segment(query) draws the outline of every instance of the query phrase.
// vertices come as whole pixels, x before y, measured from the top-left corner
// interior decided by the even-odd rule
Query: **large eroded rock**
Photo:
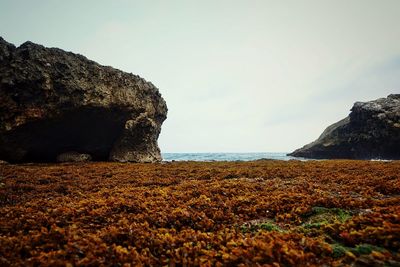
[[[353,107],[349,116],[342,120],[328,127],[317,140],[289,154],[291,156],[311,158],[325,158],[329,159],[334,158],[363,159],[400,159],[400,94],[394,94],[387,97],[367,102],[356,102]]]
[[[0,159],[12,162],[41,161],[55,161],[58,155],[71,151],[89,155],[95,160],[103,160],[143,162],[161,161],[160,151],[157,142],[162,122],[166,119],[167,107],[157,88],[151,83],[137,76],[106,66],[102,66],[80,55],[54,48],[46,48],[28,41],[17,48],[0,37]]]

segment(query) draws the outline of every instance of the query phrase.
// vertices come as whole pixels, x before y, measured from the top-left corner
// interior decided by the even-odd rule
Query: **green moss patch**
[[[276,231],[281,232],[283,231],[273,220],[269,219],[257,219],[259,220],[254,220],[244,223],[240,228],[242,232],[254,232],[262,230],[267,231]]]
[[[346,221],[352,217],[352,213],[349,211],[343,209],[337,208],[314,207],[311,210],[311,212],[305,215],[305,222],[303,225],[309,228],[318,227],[318,228],[322,225],[338,222],[342,223]]]

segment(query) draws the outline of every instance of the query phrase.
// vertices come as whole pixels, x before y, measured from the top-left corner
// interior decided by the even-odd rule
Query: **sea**
[[[259,152],[255,153],[162,153],[163,161],[204,161],[208,162],[213,161],[250,161],[262,159],[285,160],[285,161],[294,159],[299,160],[305,160],[304,158],[300,158],[288,156],[287,157],[287,153],[281,152],[283,153],[273,152]]]

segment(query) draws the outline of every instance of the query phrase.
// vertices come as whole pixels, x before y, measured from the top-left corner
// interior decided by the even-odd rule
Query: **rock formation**
[[[80,55],[54,48],[47,48],[31,42],[26,42],[17,48],[0,37],[0,159],[12,162],[28,162],[55,161],[58,155],[71,151],[83,154],[88,154],[95,160],[109,160],[125,162],[149,162],[160,161],[161,157],[157,142],[162,123],[166,119],[167,107],[157,88],[151,83],[137,76],[106,66],[102,66]]]
[[[58,155],[56,161],[59,162],[86,162],[91,160],[93,158],[88,154],[80,153],[73,151],[68,151],[70,152],[65,152]]]
[[[356,102],[352,108],[349,116],[342,120],[328,127],[317,140],[287,155],[298,157],[313,158],[320,159],[324,158],[328,159],[335,158],[362,159],[400,159],[400,94],[392,94],[387,97],[367,102]]]

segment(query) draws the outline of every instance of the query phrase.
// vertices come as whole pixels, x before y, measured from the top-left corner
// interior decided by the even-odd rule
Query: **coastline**
[[[201,162],[216,162],[220,161],[225,162],[247,162],[252,161],[267,160],[298,161],[314,161],[335,160],[335,159],[313,158],[309,158],[289,156],[287,152],[244,152],[213,152],[211,153],[203,152],[200,153],[162,153],[162,157],[164,162],[182,161],[192,162],[190,161]],[[358,160],[375,161],[379,161],[386,162],[395,161],[395,159],[383,159],[379,158],[365,159],[344,159],[336,159],[337,160]]]
[[[288,152],[216,152],[184,153],[161,153],[164,161],[192,161],[205,162],[222,161],[229,162],[244,161],[267,160],[308,160],[304,158],[287,156]]]

